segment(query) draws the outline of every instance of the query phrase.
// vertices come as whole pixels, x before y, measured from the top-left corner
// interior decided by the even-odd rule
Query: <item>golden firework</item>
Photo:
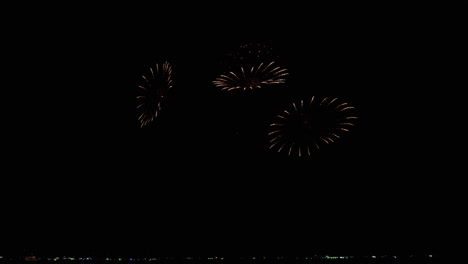
[[[137,108],[139,112],[138,119],[140,127],[144,127],[154,120],[157,117],[160,110],[162,101],[172,87],[172,67],[167,61],[163,63],[156,63],[154,67],[150,67],[147,74],[142,75],[143,84],[138,86],[140,94],[136,97],[138,101]]]
[[[277,150],[279,152],[285,152],[289,155],[306,156],[310,156],[312,152],[320,149],[322,145],[328,145],[336,142],[343,136],[351,131],[351,128],[355,126],[354,122],[357,118],[354,107],[336,97],[329,97],[317,98],[313,96],[308,100],[302,100],[295,102],[289,107],[276,116],[270,125],[268,134],[269,140],[269,148]]]
[[[287,70],[275,65],[277,64],[273,61],[269,63],[261,62],[259,65],[250,67],[251,68],[241,67],[235,71],[231,71],[227,74],[223,74],[214,81],[212,82],[215,86],[227,91],[240,89],[243,90],[258,88],[268,85],[285,83],[285,78],[288,74]]]

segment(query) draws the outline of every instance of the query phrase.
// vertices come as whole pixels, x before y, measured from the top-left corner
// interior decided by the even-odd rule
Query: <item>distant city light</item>
[[[25,263],[32,263],[30,262],[41,263],[60,262],[64,261],[72,263],[73,262],[91,261],[87,263],[93,264],[95,260],[98,263],[104,261],[109,263],[116,262],[120,262],[124,263],[129,262],[145,262],[152,261],[158,263],[191,263],[203,260],[207,260],[211,263],[215,263],[224,262],[226,258],[221,256],[207,256],[203,257],[199,256],[169,257],[146,257],[142,258],[136,257],[105,257],[99,258],[79,256],[44,257],[32,255],[32,256],[13,257],[9,256],[0,256],[0,264],[5,263],[9,264],[13,262],[19,264],[24,263],[17,260],[19,260]],[[424,259],[427,261],[436,259],[433,254],[429,254],[417,255],[413,254],[404,256],[394,255],[362,255],[358,256],[354,255],[324,255],[302,256],[287,257],[283,256],[259,256],[237,257],[238,261],[251,261],[251,263],[268,259],[275,259],[281,262],[292,260],[306,261],[303,263],[313,263],[318,260],[332,260],[336,260],[345,262],[349,259],[372,259],[376,260],[403,259]],[[233,258],[231,257],[226,260],[233,260]],[[425,264],[430,264],[430,262]]]

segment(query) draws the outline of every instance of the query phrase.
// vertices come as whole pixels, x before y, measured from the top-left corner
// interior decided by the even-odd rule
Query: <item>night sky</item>
[[[86,2],[24,5],[11,7],[18,14],[12,22],[22,23],[19,30],[11,30],[14,49],[4,52],[14,56],[15,86],[7,89],[13,96],[4,97],[5,112],[4,127],[7,154],[1,189],[3,224],[1,239],[4,254],[32,249],[53,254],[188,254],[222,253],[238,255],[293,251],[303,255],[314,251],[387,252],[437,251],[442,245],[455,193],[447,193],[457,174],[454,169],[460,160],[451,156],[457,147],[455,131],[460,131],[458,114],[463,104],[461,93],[467,86],[465,42],[461,34],[466,28],[465,1],[402,4],[396,3],[307,3],[300,1],[273,2],[265,1],[172,1],[168,3],[145,0],[128,3],[91,4]],[[359,117],[355,127],[344,140],[309,158],[295,158],[268,151],[264,131],[271,118],[291,102],[312,95],[343,97],[356,108]],[[221,62],[228,50],[252,42],[266,43],[278,54],[281,63],[290,73],[285,84],[248,91],[222,92],[211,83],[221,72]],[[173,87],[156,121],[141,130],[137,121],[136,106],[137,86],[143,73],[156,62],[169,61],[173,69]]]

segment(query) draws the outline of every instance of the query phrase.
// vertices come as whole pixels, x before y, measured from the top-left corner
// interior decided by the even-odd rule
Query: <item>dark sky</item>
[[[275,3],[263,1],[173,1],[169,4],[146,0],[95,5],[80,1],[75,4],[37,4],[11,7],[19,14],[13,22],[24,22],[19,30],[11,30],[13,48],[15,87],[11,88],[12,96],[4,99],[8,111],[4,122],[7,145],[6,167],[13,168],[3,175],[2,196],[5,223],[1,240],[11,252],[32,248],[54,252],[133,253],[177,254],[225,251],[230,254],[294,249],[301,253],[311,250],[384,251],[438,251],[447,224],[452,196],[446,194],[457,160],[451,156],[456,146],[457,113],[463,102],[460,92],[466,85],[466,53],[461,35],[466,25],[466,8],[463,2],[412,4],[329,3],[311,4],[295,1]],[[264,129],[269,118],[291,100],[314,94],[344,97],[358,109],[359,120],[349,139],[310,159],[298,159],[275,155],[265,150]],[[242,44],[257,41],[267,43],[277,51],[290,74],[287,84],[280,87],[231,94],[219,91],[211,83],[220,72],[220,60],[227,50]],[[159,120],[146,129],[140,129],[136,120],[135,99],[139,77],[153,62],[169,60],[173,67],[174,88]]]

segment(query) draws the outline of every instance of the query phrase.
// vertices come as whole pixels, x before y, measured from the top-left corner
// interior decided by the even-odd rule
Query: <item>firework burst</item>
[[[144,127],[155,119],[161,109],[161,104],[163,99],[167,94],[167,93],[172,87],[172,66],[167,62],[162,63],[156,63],[155,67],[150,67],[149,71],[146,75],[142,75],[143,84],[138,86],[141,94],[136,97],[138,101],[137,108],[139,112],[138,119],[140,123],[140,127]]]
[[[236,90],[245,90],[264,87],[273,84],[280,84],[285,83],[285,78],[288,74],[287,69],[280,67],[278,63],[279,59],[278,55],[274,54],[273,49],[269,46],[260,42],[251,42],[237,47],[227,52],[223,65],[226,67],[222,74],[217,77],[212,83],[217,87],[227,91]]]
[[[287,70],[280,67],[276,65],[274,61],[269,63],[261,63],[257,66],[253,66],[249,68],[241,67],[235,71],[231,71],[227,74],[223,74],[214,81],[212,82],[215,86],[227,91],[240,89],[243,90],[258,88],[268,85],[275,84],[280,84],[285,82],[285,78],[288,74]]]
[[[310,156],[313,151],[317,151],[324,145],[334,143],[340,139],[354,127],[354,122],[357,118],[353,113],[355,108],[337,98],[331,97],[317,98],[312,96],[310,100],[297,102],[293,103],[292,106],[276,116],[274,121],[270,125],[268,136],[269,138],[269,148],[292,155],[303,156]]]
[[[231,50],[227,52],[228,64],[241,64],[243,65],[258,64],[259,61],[278,61],[279,57],[274,51],[272,47],[264,43],[258,42],[253,42],[238,46],[236,49]]]

